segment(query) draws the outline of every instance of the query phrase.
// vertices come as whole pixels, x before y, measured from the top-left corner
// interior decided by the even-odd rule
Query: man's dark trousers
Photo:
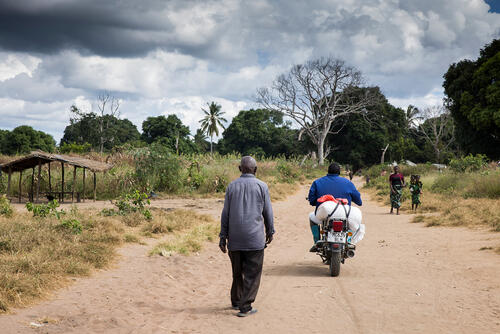
[[[259,288],[262,270],[263,266],[264,250],[257,250],[253,251],[228,251],[231,260],[233,279],[231,290],[231,301],[233,306],[238,306],[241,312],[247,312],[252,309],[251,305],[255,300]]]

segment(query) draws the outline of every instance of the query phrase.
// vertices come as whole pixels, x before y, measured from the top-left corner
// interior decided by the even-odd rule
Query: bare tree
[[[330,145],[325,151],[325,145],[328,134],[337,134],[344,124],[345,116],[352,114],[363,114],[367,112],[367,107],[375,102],[376,96],[370,89],[362,90],[358,88],[362,82],[361,73],[353,67],[347,66],[343,60],[330,57],[322,58],[309,61],[304,64],[294,65],[289,72],[278,76],[270,88],[261,88],[257,90],[257,102],[267,109],[281,112],[297,123],[301,128],[300,135],[306,133],[317,147],[319,164],[323,164],[330,151]]]
[[[97,97],[97,108],[99,112],[98,122],[99,126],[98,132],[100,147],[100,153],[103,153],[104,145],[107,142],[114,142],[114,136],[109,130],[111,126],[110,122],[114,117],[118,118],[120,114],[119,109],[120,105],[120,101],[108,92],[101,92]],[[104,117],[108,115],[112,117]]]
[[[431,145],[434,151],[436,162],[440,163],[442,159],[442,155],[450,146],[455,141],[454,132],[454,124],[450,112],[445,107],[438,105],[424,109],[421,113],[421,117],[426,120],[419,126],[419,132],[424,139]]]

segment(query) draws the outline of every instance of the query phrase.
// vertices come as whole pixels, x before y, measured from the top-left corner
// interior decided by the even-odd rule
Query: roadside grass
[[[28,305],[34,301],[47,295],[49,291],[64,286],[68,282],[67,278],[73,276],[87,276],[92,270],[106,267],[114,257],[114,248],[122,243],[123,226],[116,220],[86,213],[80,213],[72,218],[77,219],[83,228],[81,234],[75,234],[70,230],[62,227],[61,222],[53,217],[49,218],[35,218],[30,214],[15,213],[9,218],[0,216],[0,283],[0,312],[6,312],[11,307],[20,307]]]
[[[168,256],[174,253],[187,254],[201,250],[204,242],[216,240],[219,230],[219,224],[209,215],[193,213],[192,211],[179,209],[165,214],[162,224],[159,225],[158,222],[147,223],[142,232],[149,233],[154,233],[160,229],[174,233],[166,238],[168,239],[159,243],[150,251],[150,255],[157,255]]]

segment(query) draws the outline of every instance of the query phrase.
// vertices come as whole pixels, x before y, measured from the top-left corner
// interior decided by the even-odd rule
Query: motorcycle
[[[333,219],[331,220],[323,220],[320,226],[320,235],[321,239],[316,243],[317,253],[321,258],[324,263],[329,265],[330,276],[337,277],[340,273],[340,265],[344,263],[346,259],[354,257],[356,246],[349,242],[353,232],[348,229],[348,224],[347,220],[339,220]]]
[[[340,266],[345,263],[346,258],[351,258],[355,256],[356,245],[352,242],[353,232],[349,228],[349,218],[352,208],[346,205],[342,202],[338,202],[330,213],[320,220],[313,212],[310,216],[310,221],[320,227],[320,239],[316,243],[316,252],[325,264],[329,265],[329,272],[332,277],[337,277],[340,273]],[[358,234],[361,229],[361,224],[358,224],[358,229],[353,233]],[[353,209],[357,211],[356,215],[360,217],[360,211],[357,209]],[[364,234],[364,227],[361,233]]]

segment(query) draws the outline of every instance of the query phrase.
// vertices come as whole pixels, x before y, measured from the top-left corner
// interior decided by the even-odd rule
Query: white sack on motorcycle
[[[317,208],[315,215],[313,211],[310,215],[310,220],[317,224],[321,224],[321,222],[329,217],[332,219],[337,219],[341,220],[346,219],[346,213],[349,213],[349,217],[347,219],[349,228],[353,233],[351,243],[355,244],[362,240],[364,236],[365,232],[365,224],[362,224],[362,214],[360,209],[356,207],[347,205],[343,206],[342,204],[338,205],[338,204],[332,201],[328,201],[323,203]]]

